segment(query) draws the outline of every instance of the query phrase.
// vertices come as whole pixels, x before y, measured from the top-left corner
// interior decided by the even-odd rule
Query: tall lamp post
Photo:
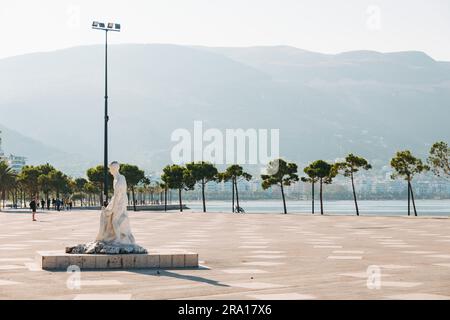
[[[105,83],[104,106],[104,187],[103,204],[105,207],[108,203],[108,123],[109,119],[108,112],[108,32],[111,31],[120,32],[121,24],[113,23],[106,23],[94,21],[92,24],[93,29],[105,31]]]

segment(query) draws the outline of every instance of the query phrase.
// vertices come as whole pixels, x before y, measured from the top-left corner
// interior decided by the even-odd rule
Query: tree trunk
[[[179,200],[180,212],[183,212],[182,200],[181,195],[182,191],[183,190],[179,189]]]
[[[284,214],[287,214],[287,211],[285,197],[283,184],[282,181],[280,185],[281,187],[282,198],[283,202]]]
[[[314,188],[315,184],[316,183],[312,182],[312,214],[316,213],[315,212],[315,207],[314,209],[315,201],[315,194],[314,190],[315,192]]]
[[[412,202],[415,216],[417,216],[417,212],[416,208],[415,203],[414,195],[411,182],[409,180],[408,184],[409,182],[409,188],[411,195]]]
[[[46,204],[45,205],[47,208],[47,205],[49,197],[49,193],[48,191],[45,195]]]
[[[354,182],[353,171],[351,174],[351,179],[353,195],[355,204],[356,212],[357,216],[359,216],[359,210],[357,200],[355,188]]]
[[[321,177],[320,180],[320,201],[321,211],[321,215],[325,214],[324,213],[323,206],[323,181]]]
[[[133,207],[134,211],[137,211],[136,205],[136,201],[135,196],[134,186],[133,185],[131,189],[132,191],[132,195]]]
[[[234,183],[236,190],[236,200],[237,212],[240,213],[240,210],[239,212],[240,208],[239,201],[238,189],[237,180],[235,179]]]
[[[410,216],[410,191],[411,193],[409,178],[408,179],[408,216]]]
[[[203,212],[206,212],[206,208],[205,195],[205,182],[203,178],[202,181],[202,196],[203,208]]]
[[[232,211],[234,214],[235,210],[235,192],[234,181],[233,177],[231,181],[232,183]]]
[[[165,188],[164,191],[164,210],[166,213],[167,209],[167,188]]]

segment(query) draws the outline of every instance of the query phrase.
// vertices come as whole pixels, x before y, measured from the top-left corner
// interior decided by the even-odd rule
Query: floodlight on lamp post
[[[108,31],[120,32],[121,25],[117,23],[112,23],[110,22],[106,23],[95,21],[92,24],[92,29],[100,30],[105,31],[105,83],[104,106],[104,177],[103,204],[105,207],[108,203],[108,123],[109,119],[108,112]]]

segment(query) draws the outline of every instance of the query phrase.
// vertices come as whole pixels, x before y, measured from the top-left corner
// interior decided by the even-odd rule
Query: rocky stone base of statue
[[[100,241],[95,241],[90,243],[84,244],[80,244],[76,246],[70,247],[66,247],[65,252],[69,254],[122,254],[146,254],[148,253],[146,249],[136,244],[131,244],[123,245],[125,244],[108,243]]]

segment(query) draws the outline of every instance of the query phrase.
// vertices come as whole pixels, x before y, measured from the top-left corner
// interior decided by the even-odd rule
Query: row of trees
[[[24,166],[19,173],[13,171],[6,162],[0,162],[0,194],[2,201],[2,206],[4,209],[6,198],[11,198],[14,204],[21,203],[25,208],[27,200],[31,199],[35,197],[47,200],[53,197],[67,199],[80,202],[81,206],[88,205],[103,204],[103,198],[102,189],[103,185],[103,166],[94,167],[87,170],[87,179],[83,178],[79,178],[73,179],[49,164],[34,166]],[[145,177],[144,171],[134,165],[124,164],[121,167],[121,173],[126,176],[131,195],[132,202],[136,211],[136,188],[139,184],[139,192],[148,192],[152,194],[159,191],[159,186],[151,186],[149,179]],[[112,190],[112,176],[110,182],[110,190]]]
[[[331,184],[334,178],[340,174],[349,179],[351,184],[356,214],[360,214],[357,198],[355,183],[355,176],[362,170],[369,170],[373,168],[365,158],[350,153],[341,161],[334,163],[329,163],[323,160],[316,160],[304,168],[305,176],[299,177],[297,164],[287,162],[282,159],[277,159],[269,163],[266,169],[266,174],[261,175],[263,189],[267,189],[277,185],[280,189],[282,198],[284,213],[287,213],[285,188],[299,181],[311,184],[312,202],[312,213],[315,214],[315,185],[319,183],[320,214],[324,215],[323,198],[324,185]],[[161,178],[164,190],[173,189],[178,190],[180,210],[183,211],[182,198],[182,191],[193,190],[197,184],[201,188],[202,194],[203,212],[206,212],[205,185],[211,181],[232,181],[232,211],[239,207],[238,180],[249,180],[253,177],[238,165],[232,165],[223,172],[219,172],[213,164],[205,162],[192,162],[184,166],[176,165],[169,165],[164,168]],[[417,158],[408,150],[397,152],[390,162],[393,172],[391,179],[401,178],[407,182],[408,190],[408,215],[411,215],[411,201],[416,217],[417,213],[412,185],[413,178],[418,174],[431,170],[439,177],[450,177],[449,160],[450,151],[447,144],[443,142],[437,142],[432,147],[426,164],[421,159]],[[235,207],[235,200],[238,205]]]
[[[449,162],[450,154],[450,150],[448,146],[445,142],[437,142],[431,147],[426,165],[421,159],[416,157],[408,150],[397,152],[390,162],[393,172],[390,178],[395,179],[399,178],[403,179],[407,182],[408,192],[408,215],[411,215],[411,202],[414,210],[414,215],[417,216],[417,211],[415,203],[412,182],[414,176],[431,170],[437,177],[450,178],[450,167]],[[365,158],[352,154],[348,154],[343,161],[332,164],[322,160],[318,160],[313,162],[304,168],[305,177],[301,177],[301,181],[311,184],[312,191],[312,212],[314,215],[314,185],[319,182],[320,192],[320,213],[324,214],[323,203],[323,185],[332,183],[333,179],[339,174],[350,179],[355,206],[356,214],[360,215],[357,199],[355,184],[355,175],[361,170],[370,170],[372,167]],[[264,189],[276,185],[280,185],[284,209],[284,213],[287,213],[285,200],[283,186],[288,186],[299,180],[297,173],[297,165],[293,163],[287,163],[281,158],[270,163],[268,167],[268,171],[275,171],[272,174],[262,175]]]
[[[131,198],[134,209],[136,212],[136,188],[139,184],[145,189],[150,189],[150,180],[145,176],[145,172],[135,165],[127,164],[125,163],[120,165],[120,173],[126,177],[128,187],[131,192]],[[103,164],[98,166],[94,167],[87,170],[87,176],[89,181],[85,179],[81,178],[77,179],[78,183],[80,186],[80,190],[83,190],[85,186],[91,183],[95,188],[99,194],[99,200],[101,205],[103,202],[103,195],[102,190],[104,178],[104,168]],[[112,191],[113,178],[111,174],[108,180],[110,185],[108,189]]]
[[[42,195],[46,200],[52,196],[69,198],[80,201],[81,206],[86,205],[102,204],[103,166],[101,165],[88,169],[86,175],[88,179],[82,178],[72,179],[49,164],[37,166],[25,166],[19,173],[13,172],[6,162],[0,162],[0,195],[4,206],[9,195],[14,204],[20,202],[25,205],[27,199]],[[232,211],[240,211],[238,183],[243,180],[251,180],[252,176],[239,165],[235,164],[230,166],[223,172],[219,172],[215,165],[205,162],[192,162],[183,166],[179,165],[169,165],[164,168],[161,178],[161,182],[153,183],[145,176],[144,171],[134,165],[122,163],[120,171],[126,178],[131,195],[131,201],[136,211],[136,193],[150,193],[152,198],[154,194],[164,195],[165,210],[167,207],[167,197],[169,189],[178,190],[180,211],[183,211],[182,192],[195,189],[196,185],[201,189],[203,212],[206,212],[205,186],[210,182],[231,182],[232,194]],[[304,176],[299,177],[297,164],[278,159],[269,163],[265,174],[261,175],[263,190],[276,186],[280,188],[283,204],[284,213],[287,213],[285,193],[284,188],[300,181],[311,184],[312,202],[312,213],[315,214],[315,185],[319,184],[320,213],[324,214],[323,199],[324,186],[332,183],[334,178],[340,174],[349,179],[352,189],[356,215],[360,214],[357,198],[355,183],[355,176],[362,170],[369,170],[373,167],[362,157],[350,154],[341,161],[334,163],[329,163],[323,160],[316,160],[304,168]],[[418,174],[431,170],[437,176],[446,178],[450,177],[450,169],[449,160],[450,150],[446,142],[437,142],[432,146],[426,163],[412,155],[410,151],[399,151],[391,160],[390,164],[393,169],[392,179],[402,178],[407,182],[408,190],[408,216],[411,212],[411,202],[415,216],[417,214],[412,183],[413,178]],[[109,189],[112,190],[112,178],[108,180],[111,184]]]
[[[240,211],[239,200],[238,181],[246,179],[248,182],[253,176],[244,171],[242,167],[236,164],[229,167],[223,172],[219,172],[215,165],[204,161],[200,162],[193,162],[189,163],[184,166],[174,164],[166,166],[161,177],[162,182],[162,187],[166,190],[165,195],[165,207],[167,203],[167,189],[174,189],[178,190],[179,203],[180,211],[183,212],[182,195],[182,191],[192,190],[198,185],[201,189],[203,212],[206,212],[206,205],[205,188],[207,183],[212,181],[219,182],[226,182],[231,181],[232,191],[232,213],[236,210]]]
[[[16,204],[20,201],[24,205],[26,200],[35,197],[41,191],[47,200],[51,192],[55,192],[55,196],[59,198],[61,194],[66,194],[70,193],[73,186],[73,181],[66,175],[49,164],[47,164],[36,166],[24,166],[19,173],[14,172],[8,165],[6,162],[0,162],[0,190],[3,202],[2,207],[4,207],[7,196],[10,195],[14,204]]]

